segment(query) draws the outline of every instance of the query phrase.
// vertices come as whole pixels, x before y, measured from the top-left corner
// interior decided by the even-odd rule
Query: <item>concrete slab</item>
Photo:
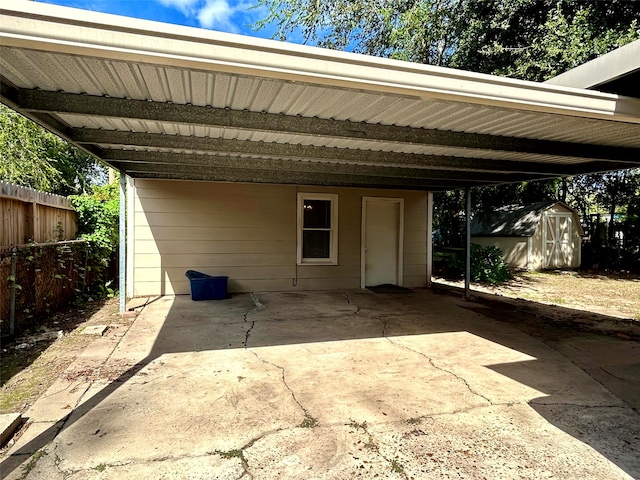
[[[0,445],[4,445],[11,437],[16,430],[21,424],[22,420],[22,415],[19,413],[0,414]]]
[[[91,325],[86,327],[85,327],[81,333],[84,335],[97,335],[101,336],[105,333],[109,326],[105,325]]]
[[[525,334],[514,322],[500,322],[468,309],[468,302],[422,290],[408,295],[377,295],[366,290],[236,295],[226,301],[192,302],[189,297],[165,297],[148,302],[130,327],[121,329],[118,338],[96,337],[95,347],[79,357],[66,374],[92,373],[78,377],[85,389],[76,400],[70,416],[63,423],[41,422],[2,465],[12,472],[21,470],[14,465],[43,448],[48,449],[22,478],[32,480],[49,471],[73,479],[138,478],[291,478],[337,479],[352,478],[509,478],[620,479],[640,476],[640,415],[615,393],[625,391],[626,398],[638,395],[638,367],[629,357],[637,343],[610,338],[558,335],[549,331],[538,337],[530,327]],[[33,416],[56,420],[64,394],[44,396],[32,407]],[[587,353],[613,351],[623,343],[626,354],[594,363]],[[593,371],[615,373],[617,383],[610,390]]]

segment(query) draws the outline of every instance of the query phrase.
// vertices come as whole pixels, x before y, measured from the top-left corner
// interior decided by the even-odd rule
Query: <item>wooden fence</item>
[[[4,182],[0,182],[0,246],[27,244],[33,242],[39,243],[75,239],[77,232],[77,215],[71,206],[67,198]]]

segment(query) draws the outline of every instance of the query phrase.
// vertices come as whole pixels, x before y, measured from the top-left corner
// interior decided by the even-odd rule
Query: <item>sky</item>
[[[252,0],[36,0],[42,2],[84,9],[176,24],[265,38],[271,38],[276,27],[267,27],[258,31],[252,29],[250,25],[264,18],[269,14],[266,8],[251,8],[256,3]],[[295,36],[288,41],[296,41]]]

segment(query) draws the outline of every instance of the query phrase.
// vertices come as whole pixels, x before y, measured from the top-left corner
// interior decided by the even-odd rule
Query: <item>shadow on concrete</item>
[[[630,410],[623,405],[611,405],[597,397],[607,398],[608,392],[595,383],[597,400],[593,402],[587,389],[572,391],[573,385],[558,394],[549,394],[551,368],[558,363],[558,346],[548,339],[560,343],[581,334],[545,325],[534,328],[526,321],[519,321],[517,312],[508,313],[508,319],[493,316],[495,320],[508,321],[515,328],[540,341],[522,341],[523,333],[516,333],[489,318],[490,307],[426,290],[417,290],[411,294],[376,294],[359,290],[344,291],[283,293],[259,295],[239,294],[223,301],[193,302],[186,296],[175,296],[168,311],[163,304],[168,298],[159,298],[143,307],[145,315],[155,308],[162,319],[155,332],[149,332],[149,348],[140,350],[142,358],[112,382],[80,405],[64,419],[42,433],[3,461],[1,469],[2,478],[20,466],[32,454],[52,441],[58,434],[83,418],[147,366],[164,355],[175,353],[250,348],[401,336],[430,335],[442,333],[465,332],[534,358],[527,361],[485,366],[517,382],[547,394],[530,402],[531,407],[549,422],[591,447],[632,476],[640,475],[637,462],[629,462],[627,456],[616,451],[624,428],[638,428],[621,422],[615,410]],[[640,365],[629,360],[627,376],[638,378]],[[625,344],[637,346],[637,342],[609,338],[611,349]],[[627,386],[634,394],[629,397],[637,398],[638,381]],[[569,361],[588,371],[581,362],[562,352]],[[604,425],[598,415],[606,416]]]

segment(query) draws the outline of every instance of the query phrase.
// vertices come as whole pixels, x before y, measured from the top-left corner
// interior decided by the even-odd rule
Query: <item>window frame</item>
[[[297,195],[297,257],[296,261],[298,265],[338,265],[338,194],[314,193],[307,193],[299,192]],[[304,229],[303,224],[304,217],[303,210],[305,200],[311,200],[330,201],[331,224],[329,229],[311,228]],[[329,257],[323,258],[303,258],[303,232],[306,230],[330,231]]]

